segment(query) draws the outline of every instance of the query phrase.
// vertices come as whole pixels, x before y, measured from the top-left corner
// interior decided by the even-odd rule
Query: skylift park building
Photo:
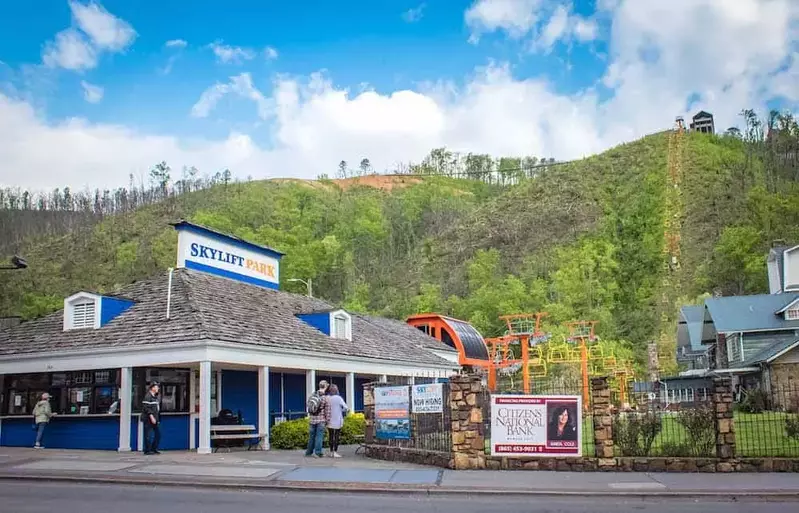
[[[321,378],[338,385],[349,406],[357,411],[363,409],[363,384],[372,381],[431,382],[444,379],[459,370],[458,352],[404,322],[350,313],[320,300],[279,291],[280,252],[186,222],[175,224],[178,235],[177,267],[163,274],[128,286],[111,295],[84,290],[64,299],[64,309],[49,316],[0,329],[0,446],[33,446],[31,411],[42,392],[49,392],[55,416],[46,435],[46,447],[79,449],[142,450],[142,428],[138,417],[147,382],[161,382],[162,442],[163,449],[195,449],[200,453],[211,452],[211,420],[223,407],[241,415],[268,443],[270,426],[287,419],[304,416],[305,400]]]

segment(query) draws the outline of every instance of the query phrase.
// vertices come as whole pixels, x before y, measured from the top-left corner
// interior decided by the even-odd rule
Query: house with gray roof
[[[677,329],[677,358],[694,376],[698,369],[705,369],[705,375],[732,375],[735,382],[745,388],[760,387],[771,391],[789,387],[795,391],[799,385],[799,246],[775,246],[766,258],[771,294],[707,298],[702,305],[689,305],[681,308]]]
[[[64,309],[38,319],[10,325],[0,331],[0,446],[33,446],[30,411],[42,392],[49,392],[56,416],[48,428],[45,443],[54,448],[142,450],[143,433],[138,417],[147,382],[161,383],[160,409],[164,449],[195,449],[201,453],[211,452],[214,419],[221,410],[230,410],[268,445],[270,425],[305,415],[305,401],[321,379],[337,384],[350,408],[356,411],[363,409],[363,384],[374,380],[427,383],[445,379],[459,371],[458,352],[405,323],[346,311],[322,300],[279,291],[280,252],[183,221],[174,225],[178,231],[178,260],[176,268],[122,288],[111,295],[82,290],[64,299]]]

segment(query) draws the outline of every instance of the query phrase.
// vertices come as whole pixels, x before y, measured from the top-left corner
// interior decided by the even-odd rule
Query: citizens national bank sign
[[[491,395],[491,455],[510,456],[581,456],[582,434],[582,407],[581,396]]]
[[[279,264],[282,254],[274,250],[233,237],[228,236],[200,226],[185,222],[174,224],[178,234],[178,244],[177,267],[184,267],[264,287],[277,289],[279,285]]]

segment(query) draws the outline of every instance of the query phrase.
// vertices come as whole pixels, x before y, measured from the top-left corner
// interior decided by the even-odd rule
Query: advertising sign
[[[412,413],[443,413],[443,384],[423,384],[412,386]]]
[[[506,456],[552,456],[556,457],[581,456],[582,442],[582,406],[581,396],[494,395],[491,398],[491,454]]]
[[[191,228],[181,227],[178,233],[178,257],[177,266],[201,271],[269,288],[278,288],[279,280],[279,259],[265,251],[260,252],[254,249],[235,244],[233,239],[227,239],[221,236],[208,236]]]
[[[399,386],[395,387],[378,387],[374,389],[376,435],[377,439],[410,439],[409,390],[408,386]]]

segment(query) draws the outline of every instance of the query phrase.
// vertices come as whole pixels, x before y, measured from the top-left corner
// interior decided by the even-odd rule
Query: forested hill
[[[799,193],[795,153],[768,144],[764,137],[753,139],[664,132],[580,161],[541,168],[513,180],[513,185],[490,184],[480,180],[428,176],[363,178],[363,182],[280,180],[222,183],[74,226],[66,235],[42,236],[24,241],[19,249],[31,267],[24,271],[0,273],[0,315],[37,316],[60,307],[64,297],[80,289],[106,292],[174,265],[176,234],[168,223],[183,218],[286,252],[281,269],[282,288],[303,294],[303,284],[285,282],[289,278],[313,279],[314,294],[352,309],[399,318],[420,311],[438,311],[469,320],[486,336],[502,334],[499,314],[548,311],[548,330],[558,332],[564,320],[599,319],[599,333],[604,339],[624,341],[640,356],[647,343],[657,339],[665,362],[672,356],[677,306],[718,290],[725,295],[766,291],[765,255],[773,239],[799,240]],[[668,239],[677,241],[669,253]]]

